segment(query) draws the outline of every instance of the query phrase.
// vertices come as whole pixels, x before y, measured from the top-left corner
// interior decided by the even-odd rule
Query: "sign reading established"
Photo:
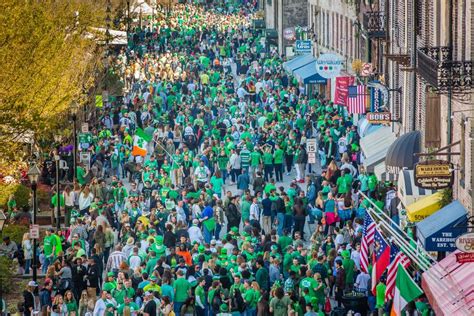
[[[339,75],[342,69],[343,65],[343,60],[339,55],[333,54],[328,53],[326,54],[321,54],[319,58],[317,59],[316,64],[317,71],[322,77],[327,79],[331,79]]]
[[[372,124],[387,124],[391,122],[391,113],[389,112],[368,112],[366,115],[366,119]]]
[[[295,52],[298,54],[310,54],[312,51],[312,41],[310,40],[297,40],[295,44]]]
[[[422,162],[416,164],[415,171],[415,184],[419,187],[427,189],[436,189],[434,190],[443,189],[452,186],[453,182],[453,176],[450,163],[446,161],[441,161],[436,160],[432,161]]]
[[[474,233],[467,233],[460,236],[456,239],[456,247],[461,251],[467,253],[472,253],[474,256]]]

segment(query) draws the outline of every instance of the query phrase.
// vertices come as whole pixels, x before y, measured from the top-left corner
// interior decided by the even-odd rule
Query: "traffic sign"
[[[316,163],[316,153],[312,152],[308,152],[308,163],[312,164],[315,163]]]
[[[29,232],[31,240],[32,239],[39,239],[40,237],[39,229],[39,225],[35,224],[31,224],[30,227]]]
[[[298,54],[311,54],[312,52],[312,41],[310,40],[297,40],[295,44],[295,52]]]
[[[314,138],[310,138],[312,139],[307,139],[306,146],[307,153],[315,153],[317,152],[316,139]]]

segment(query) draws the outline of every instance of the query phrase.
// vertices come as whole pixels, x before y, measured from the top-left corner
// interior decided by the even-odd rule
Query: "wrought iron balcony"
[[[435,88],[440,92],[445,92],[449,90],[456,92],[470,90],[472,87],[473,76],[472,67],[472,61],[453,61],[450,47],[424,47],[417,50],[417,71],[424,81],[425,81]]]
[[[380,11],[374,12],[368,12],[364,13],[363,19],[363,23],[364,27],[367,31],[368,37],[371,38],[386,38],[386,17],[384,12]]]

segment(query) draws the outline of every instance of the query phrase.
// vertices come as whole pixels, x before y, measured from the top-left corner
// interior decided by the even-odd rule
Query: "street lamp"
[[[71,109],[73,125],[73,181],[74,183],[76,179],[76,175],[77,155],[77,114],[79,106],[76,102],[72,102],[71,105]]]
[[[60,166],[60,158],[59,153],[54,154],[54,159],[56,163],[55,165],[56,167],[56,198],[57,196],[56,205],[56,226],[58,233],[60,229],[60,208],[61,204],[60,191],[60,186],[59,182],[60,176],[59,178]]]
[[[33,193],[33,224],[37,225],[37,185],[41,172],[36,163],[32,163],[28,171],[28,176],[31,186]],[[37,240],[35,237],[33,240],[33,261],[32,265],[33,275],[33,281],[37,282],[37,253],[36,255],[37,247]],[[4,227],[0,217],[0,230]]]

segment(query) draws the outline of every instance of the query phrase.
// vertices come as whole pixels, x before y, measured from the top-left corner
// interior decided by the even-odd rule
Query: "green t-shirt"
[[[55,246],[55,254],[57,257],[59,253],[62,252],[62,245],[61,240],[59,236],[55,234],[53,234],[51,235],[53,242],[53,246]]]
[[[44,255],[47,257],[51,256],[53,248],[54,238],[51,234],[50,236],[45,236],[43,241]]]
[[[195,298],[200,297],[200,300],[203,305],[205,305],[205,292],[203,287],[199,285],[198,285],[195,290]],[[197,302],[194,303],[197,305]]]
[[[273,315],[276,316],[287,316],[288,314],[288,308],[292,302],[292,301],[286,294],[283,298],[279,299],[277,297],[273,297],[270,302],[270,307],[273,311]]]
[[[222,178],[218,178],[214,176],[212,176],[210,182],[212,184],[213,190],[216,194],[220,194],[222,191],[222,187],[224,184],[223,180]]]
[[[139,311],[140,307],[134,302],[132,302],[128,303],[120,304],[117,309],[118,316],[119,315],[123,315],[124,313],[124,309],[127,307],[129,307],[131,312],[135,312]]]
[[[188,292],[191,288],[191,284],[186,279],[182,278],[178,278],[173,284],[173,287],[175,291],[175,300],[173,301],[180,303],[184,303],[187,299],[189,297],[189,293]]]
[[[380,308],[384,306],[385,302],[385,299],[386,285],[382,283],[379,283],[376,287],[376,308]]]
[[[251,166],[254,167],[258,167],[260,163],[262,157],[261,153],[257,151],[252,151],[250,155]]]
[[[249,307],[256,307],[257,304],[255,292],[253,288],[250,288],[246,290],[243,297],[245,301]]]
[[[266,165],[272,165],[273,163],[273,155],[271,153],[267,152],[266,151],[263,155],[263,163]]]
[[[279,164],[283,163],[283,161],[284,151],[281,149],[277,149],[274,154],[274,162],[275,164]]]
[[[310,277],[306,277],[300,281],[300,289],[303,290],[304,288],[308,288],[309,290],[309,295],[314,297],[315,293],[314,289],[317,288],[318,284],[316,280],[314,278]]]

